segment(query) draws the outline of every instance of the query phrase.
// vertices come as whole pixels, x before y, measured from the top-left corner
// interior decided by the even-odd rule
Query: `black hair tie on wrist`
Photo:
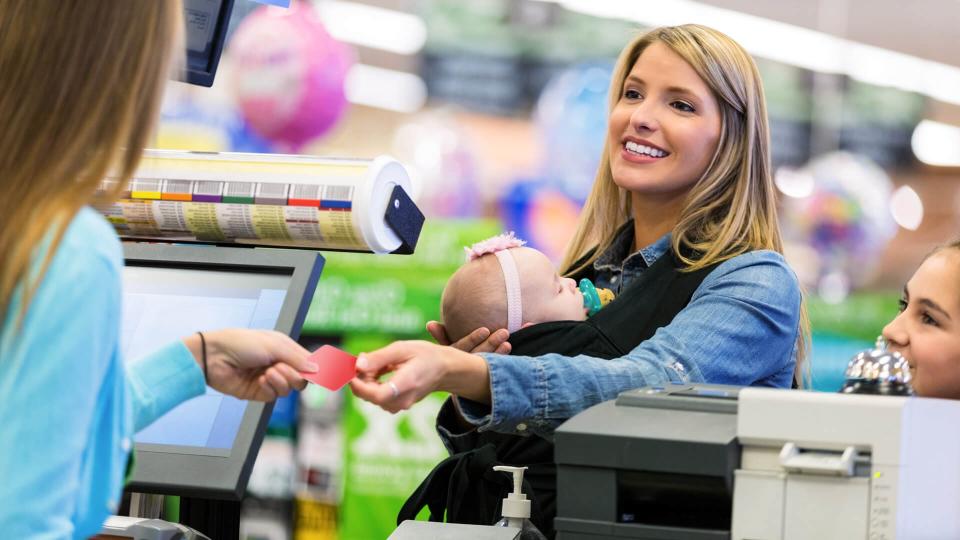
[[[201,341],[203,374],[204,374],[205,383],[208,384],[209,380],[208,378],[207,359],[207,352],[205,340],[204,335],[198,331],[197,333],[199,336]]]

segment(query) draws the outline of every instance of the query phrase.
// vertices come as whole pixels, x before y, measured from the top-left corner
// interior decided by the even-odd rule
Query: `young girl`
[[[883,329],[883,336],[887,342],[889,350],[900,352],[910,365],[913,388],[919,396],[955,399],[960,399],[960,282],[957,278],[960,273],[960,241],[956,241],[936,250],[925,259],[904,287],[900,305],[900,314]]]
[[[758,70],[749,55],[729,37],[700,25],[657,28],[628,43],[619,57],[611,83],[608,131],[600,168],[563,266],[570,277],[585,277],[617,293],[617,300],[600,311],[623,354],[608,359],[586,355],[513,355],[469,352],[481,331],[450,347],[424,342],[399,342],[358,358],[359,377],[350,384],[355,394],[392,412],[407,408],[437,389],[455,395],[442,409],[438,428],[451,450],[480,431],[539,436],[548,441],[557,425],[590,406],[616,397],[622,391],[652,384],[697,381],[732,384],[790,387],[800,372],[806,334],[798,281],[783,259],[769,159],[769,134],[763,92]],[[505,331],[500,330],[474,350],[504,352]],[[450,343],[441,328],[432,326],[440,343]],[[389,383],[376,380],[383,371],[395,371]],[[539,527],[552,521],[546,514]]]

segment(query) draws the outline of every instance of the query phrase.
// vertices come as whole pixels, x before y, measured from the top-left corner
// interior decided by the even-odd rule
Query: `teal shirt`
[[[121,272],[123,263],[121,245],[111,226],[96,211],[84,207],[71,222],[31,302],[21,327],[16,327],[17,314],[21,311],[22,291],[17,291],[0,327],[0,537],[39,539],[84,539],[99,532],[106,517],[117,509],[133,434],[185,400],[204,393],[205,387],[202,373],[188,349],[179,340],[149,356],[126,364],[120,354]]]

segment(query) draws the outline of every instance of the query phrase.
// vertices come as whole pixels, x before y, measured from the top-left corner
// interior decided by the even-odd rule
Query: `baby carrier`
[[[494,465],[528,466],[524,479],[524,491],[532,501],[531,521],[549,538],[554,538],[553,519],[556,513],[556,474],[552,442],[535,435],[524,436],[474,430],[452,440],[452,455],[434,468],[406,502],[399,513],[397,523],[414,518],[425,507],[429,508],[431,521],[490,525],[500,519],[500,502],[513,489],[510,476],[491,470]],[[513,355],[530,356],[557,353],[566,356],[584,355],[606,359],[622,357],[669,323],[689,302],[696,289],[716,265],[712,265],[693,272],[680,272],[681,265],[670,251],[661,257],[612,302],[586,321],[559,321],[533,325],[513,333],[510,339]],[[454,433],[461,432],[452,401],[448,399],[438,416],[437,423]],[[574,278],[594,277],[592,267]]]

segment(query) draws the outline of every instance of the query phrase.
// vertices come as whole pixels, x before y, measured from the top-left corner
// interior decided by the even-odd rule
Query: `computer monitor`
[[[231,18],[234,0],[183,0],[183,7],[186,30],[186,68],[183,73],[183,80],[191,84],[209,87],[213,84]]]
[[[317,252],[297,250],[128,243],[124,244],[122,350],[128,362],[194,332],[237,327],[275,329],[297,338],[312,298],[324,260]],[[272,409],[272,404],[242,401],[222,394],[208,387],[206,393],[178,406],[135,435],[136,463],[129,486],[130,491],[207,498],[237,500],[242,497]]]

